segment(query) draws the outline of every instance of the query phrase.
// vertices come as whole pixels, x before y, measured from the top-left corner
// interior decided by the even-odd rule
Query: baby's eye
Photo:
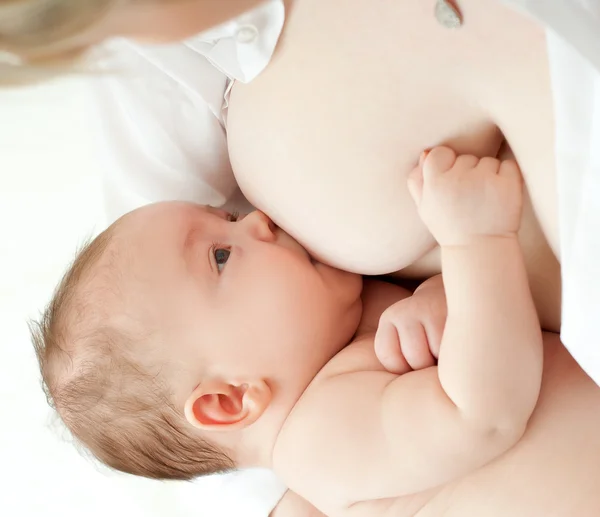
[[[227,215],[227,220],[231,222],[236,222],[239,218],[239,212],[235,211]]]
[[[229,258],[231,253],[230,249],[224,248],[218,248],[214,247],[213,253],[217,267],[217,268],[220,273],[223,269]]]

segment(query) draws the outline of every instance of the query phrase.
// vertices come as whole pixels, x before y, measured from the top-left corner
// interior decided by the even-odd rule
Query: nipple
[[[438,22],[444,27],[450,29],[455,29],[460,27],[463,23],[461,13],[451,0],[436,0],[435,12],[435,16]]]

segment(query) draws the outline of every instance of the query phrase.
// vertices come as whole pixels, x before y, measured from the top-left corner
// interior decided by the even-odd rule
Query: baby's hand
[[[435,365],[439,354],[440,345],[447,314],[446,302],[441,274],[422,283],[412,296],[404,299],[389,307],[381,316],[374,344],[376,356],[385,369],[392,373],[400,375],[413,370],[418,370]]]
[[[420,216],[438,242],[442,246],[452,246],[468,244],[474,238],[485,236],[515,236],[520,226],[522,203],[522,180],[517,163],[511,160],[501,161],[494,158],[479,158],[468,155],[457,156],[451,149],[444,147],[437,147],[427,154],[423,154],[419,164],[410,175],[408,187],[416,203]]]

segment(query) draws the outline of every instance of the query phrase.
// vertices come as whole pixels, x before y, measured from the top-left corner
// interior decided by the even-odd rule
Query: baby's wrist
[[[420,284],[415,290],[413,294],[414,296],[418,293],[435,291],[441,290],[443,292],[444,288],[442,275],[439,274],[429,278]]]
[[[466,248],[479,248],[488,246],[495,247],[499,245],[507,244],[518,243],[518,234],[515,232],[505,232],[507,233],[485,234],[478,233],[474,234],[457,235],[450,239],[440,240],[439,245],[442,251],[447,250]]]

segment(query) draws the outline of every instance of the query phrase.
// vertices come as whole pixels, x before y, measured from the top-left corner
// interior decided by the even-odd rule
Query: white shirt
[[[101,158],[104,162],[107,209],[110,221],[141,205],[165,199],[180,199],[218,206],[241,199],[228,159],[225,133],[227,96],[233,81],[249,82],[267,67],[284,24],[283,0],[269,0],[256,9],[217,28],[184,42],[164,47],[146,47],[124,42],[115,42],[120,64],[112,77],[98,81],[97,103],[104,126]],[[597,324],[600,312],[600,0],[503,0],[539,19],[547,28],[556,121],[556,152],[559,199],[560,240],[563,280],[563,341],[584,369],[600,384],[600,335]],[[224,509],[222,514],[266,517],[283,493],[284,487],[273,477],[263,473],[223,477],[223,499],[237,507]],[[269,480],[269,488],[265,489],[265,474]],[[233,490],[237,494],[233,497],[224,494]]]
[[[229,22],[186,41],[166,46],[144,46],[121,40],[108,44],[107,76],[94,82],[97,118],[102,124],[98,149],[105,173],[104,182],[108,219],[112,221],[137,207],[152,202],[177,199],[219,206],[229,201],[243,199],[238,189],[229,163],[225,130],[228,91],[234,80],[248,82],[257,76],[269,62],[284,24],[284,6],[282,0],[268,0],[253,10]]]
[[[562,341],[583,369],[600,385],[600,250],[600,0],[506,0],[526,11],[546,25],[556,127],[555,156],[556,160],[559,204],[559,230],[563,289],[562,298]]]

